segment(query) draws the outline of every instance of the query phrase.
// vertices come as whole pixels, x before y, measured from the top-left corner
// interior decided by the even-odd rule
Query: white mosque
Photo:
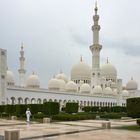
[[[100,26],[98,23],[99,19],[99,15],[97,14],[98,10],[97,3],[95,6],[95,14],[93,17],[94,25],[92,26],[93,36],[93,44],[89,47],[92,54],[92,67],[87,64],[83,61],[82,57],[80,58],[80,62],[72,67],[70,80],[64,73],[60,73],[56,75],[51,79],[49,80],[48,85],[46,89],[40,87],[40,80],[37,74],[33,73],[26,78],[26,72],[24,64],[25,63],[24,50],[23,46],[21,46],[20,55],[19,62],[20,60],[19,77],[20,82],[18,85],[15,81],[15,76],[11,70],[7,69],[7,54],[6,50],[0,49],[0,75],[1,73],[0,80],[0,104],[15,104],[42,103],[48,101],[59,102],[61,107],[65,106],[66,102],[78,102],[80,107],[87,106],[125,106],[127,98],[140,96],[140,92],[138,88],[137,82],[132,79],[125,85],[127,86],[122,86],[122,79],[117,79],[117,69],[107,60],[106,64],[100,67],[100,52],[102,49],[102,45],[99,44],[99,36]]]

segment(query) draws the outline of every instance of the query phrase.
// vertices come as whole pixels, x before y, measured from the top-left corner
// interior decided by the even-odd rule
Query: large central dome
[[[81,80],[85,82],[83,83],[90,83],[91,75],[91,67],[87,64],[83,62],[82,57],[80,61],[80,62],[72,67],[71,74],[71,80],[77,83],[81,82],[79,81]]]

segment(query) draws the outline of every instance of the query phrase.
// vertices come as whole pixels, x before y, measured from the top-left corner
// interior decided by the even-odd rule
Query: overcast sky
[[[26,59],[26,63],[27,76],[34,71],[39,75],[42,87],[47,87],[48,80],[55,74],[59,73],[61,69],[70,78],[70,72],[73,65],[79,62],[80,55],[82,55],[85,62],[91,65],[91,54],[89,47],[92,43],[92,39],[93,37],[91,29],[93,22],[92,18],[95,0],[0,0],[0,48],[6,49],[8,54],[8,67],[15,73],[17,82],[18,83],[19,53],[21,42],[23,42],[25,47],[24,47]],[[109,57],[109,61],[117,68],[118,74],[118,78],[122,78],[124,84],[133,76],[136,81],[140,84],[140,13],[140,0],[99,0],[98,4],[99,6],[100,21],[99,22],[101,26],[100,37],[100,42],[103,46],[101,53],[101,64],[106,63],[106,58]]]

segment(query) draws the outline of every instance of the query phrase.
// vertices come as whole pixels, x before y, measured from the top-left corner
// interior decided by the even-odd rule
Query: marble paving
[[[115,128],[119,126],[126,125],[136,124],[135,120],[126,121],[124,120],[111,120],[111,125],[112,129],[102,129],[101,124],[102,124],[102,120],[88,120],[78,121],[66,122],[62,122],[43,124],[36,123],[26,124],[26,122],[24,121],[17,121],[0,119],[0,140],[3,140],[4,138],[4,131],[7,130],[11,129],[16,129],[20,130],[20,136],[21,140],[119,140],[140,140],[140,132],[134,131],[121,130],[115,129]]]

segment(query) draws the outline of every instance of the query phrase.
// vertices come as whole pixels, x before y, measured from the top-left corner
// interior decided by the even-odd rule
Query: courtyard
[[[139,131],[133,131],[118,129],[118,127],[130,125],[135,125],[136,123],[137,122],[133,119],[121,120],[110,120],[111,124],[111,129],[103,129],[102,126],[102,120],[85,120],[81,121],[61,122],[45,123],[41,123],[31,122],[31,123],[27,125],[25,121],[11,120],[0,119],[0,140],[4,140],[4,134],[5,130],[11,130],[15,129],[20,130],[20,139],[23,140],[51,140],[49,139],[56,140],[119,140],[138,140],[140,139],[140,135]]]

